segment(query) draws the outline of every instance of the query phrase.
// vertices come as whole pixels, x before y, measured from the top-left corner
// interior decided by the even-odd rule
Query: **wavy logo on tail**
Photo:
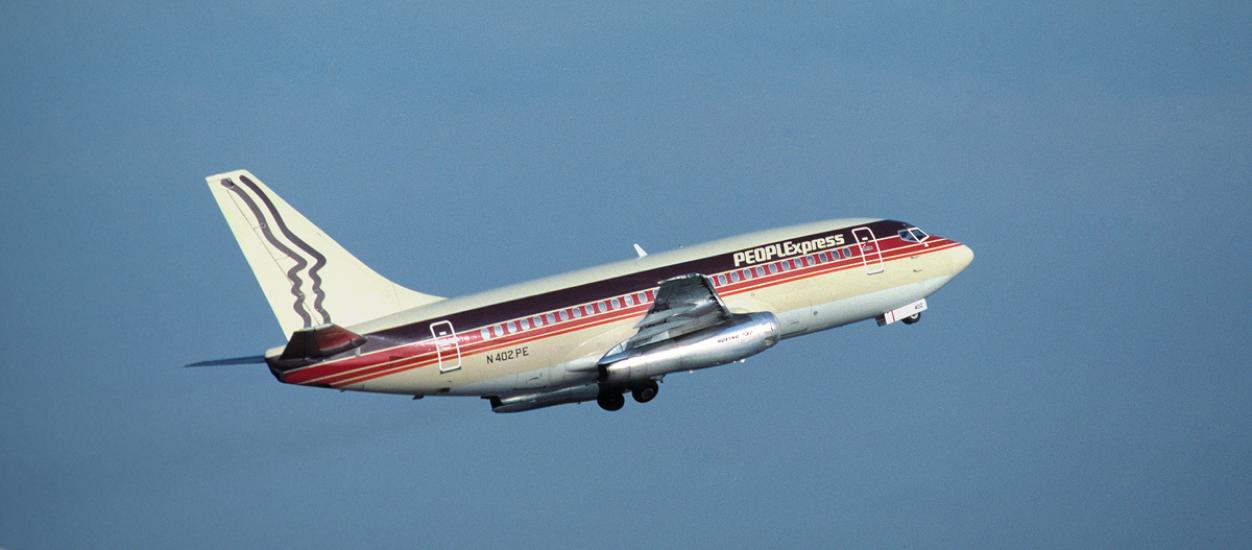
[[[294,234],[287,225],[270,198],[262,192],[258,185],[245,176],[239,175],[239,179],[246,190],[229,178],[221,179],[220,184],[234,194],[246,206],[258,223],[264,239],[277,250],[296,263],[286,273],[287,278],[291,283],[291,293],[294,297],[293,308],[305,327],[313,326],[313,319],[305,305],[306,295],[303,289],[304,285],[300,272],[306,269],[313,296],[312,308],[321,318],[320,324],[331,324],[331,317],[324,307],[325,294],[319,272],[326,264],[325,256]],[[305,254],[300,254],[277,237],[271,229],[271,218],[274,226],[296,248]],[[252,196],[254,194],[263,204],[271,217],[267,217]]]

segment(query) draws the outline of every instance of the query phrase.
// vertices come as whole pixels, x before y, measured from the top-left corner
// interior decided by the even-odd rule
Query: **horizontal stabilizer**
[[[264,356],[258,355],[254,356],[249,356],[230,358],[219,359],[202,361],[185,365],[184,367],[226,366],[233,365],[262,364],[266,362]]]
[[[330,324],[298,330],[293,333],[280,358],[282,360],[307,359],[316,359],[330,356],[356,347],[365,343],[366,338],[337,325]]]

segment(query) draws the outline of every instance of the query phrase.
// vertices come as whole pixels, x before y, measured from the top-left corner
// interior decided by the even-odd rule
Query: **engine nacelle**
[[[599,384],[593,383],[584,385],[564,388],[555,390],[522,394],[503,397],[495,397],[491,398],[492,411],[498,413],[508,413],[525,411],[557,405],[595,400],[600,392]]]
[[[781,334],[780,326],[774,314],[767,312],[734,315],[731,324],[711,328],[686,335],[646,348],[608,356],[601,360],[605,375],[604,381],[611,384],[623,384],[640,381],[673,372],[706,368],[741,360],[766,350],[777,343]]]

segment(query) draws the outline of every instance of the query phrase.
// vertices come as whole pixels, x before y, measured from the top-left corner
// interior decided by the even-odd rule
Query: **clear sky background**
[[[1232,547],[1252,541],[1252,282],[1252,3],[877,3],[791,7],[750,4],[442,7],[268,4],[260,8],[25,2],[0,5],[0,156],[6,169],[0,206],[0,373],[0,546],[9,548],[551,546]],[[190,361],[259,353],[283,337],[204,183],[204,175],[247,167],[365,262],[404,285],[439,295],[458,295],[630,256],[632,241],[657,251],[762,228],[843,216],[897,217],[970,244],[978,256],[913,327],[861,324],[789,341],[744,364],[669,377],[656,401],[609,414],[590,404],[495,416],[480,399],[409,399],[278,385],[263,367],[180,369]]]

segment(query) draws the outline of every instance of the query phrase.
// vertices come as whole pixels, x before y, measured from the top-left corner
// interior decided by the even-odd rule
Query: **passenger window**
[[[580,307],[576,307],[572,309],[574,319],[575,318],[579,318],[582,316],[582,312]]]
[[[736,271],[731,273],[731,281],[734,282],[738,282],[740,279],[740,275],[738,271]]]
[[[490,335],[490,333],[489,328],[483,328],[480,332],[480,339],[485,341],[489,339]]]

